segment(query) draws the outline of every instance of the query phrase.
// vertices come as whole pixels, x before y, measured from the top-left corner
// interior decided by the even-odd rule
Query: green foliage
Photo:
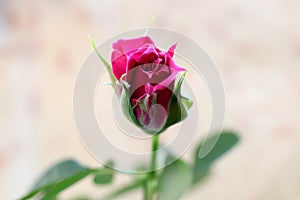
[[[136,180],[131,183],[127,184],[124,186],[116,190],[110,194],[109,194],[106,196],[100,199],[106,200],[109,200],[114,199],[124,194],[126,194],[143,186],[144,182],[144,180]]]
[[[203,145],[203,142],[200,143],[195,152],[193,164],[189,164],[180,159],[177,160],[163,169],[160,170],[156,178],[156,185],[155,190],[157,189],[156,195],[163,200],[177,200],[193,185],[198,182],[208,175],[214,162],[235,146],[238,142],[239,138],[234,132],[225,131],[218,135],[214,135],[205,141],[209,143],[214,141],[218,138],[217,142],[210,152],[203,158],[199,158],[199,154]],[[39,197],[36,199],[49,200],[55,200],[61,192],[89,175],[93,175],[93,182],[97,185],[103,185],[112,183],[114,175],[114,171],[110,168],[114,165],[111,161],[107,163],[106,167],[95,169],[86,167],[73,160],[67,160],[58,163],[47,170],[36,182],[31,192],[22,198],[22,200],[29,199],[33,197]],[[152,173],[146,173],[142,176],[136,176],[136,180],[118,189],[104,197],[105,200],[114,199],[128,192],[141,188],[150,180],[149,177]],[[84,200],[89,198],[80,198]]]
[[[77,173],[72,176],[71,176],[53,184],[51,188],[48,189],[50,190],[45,191],[44,196],[40,199],[45,200],[51,200],[55,198],[59,193],[68,188],[79,181],[84,178],[88,175],[94,172],[90,169],[86,169]]]
[[[75,174],[86,169],[88,169],[75,161],[73,160],[66,160],[61,162],[51,167],[38,179],[33,188],[34,189],[36,189],[44,186],[58,181],[66,178],[70,177]]]
[[[179,199],[182,194],[188,189],[192,182],[192,169],[188,164],[181,160],[177,160],[165,168],[162,174],[159,178],[158,194],[161,200],[175,200]]]
[[[172,155],[168,155],[168,158],[173,158],[174,162],[159,171],[153,171],[144,173],[135,177],[135,180],[105,196],[104,200],[114,199],[124,194],[139,188],[144,188],[145,200],[152,200],[154,196],[162,200],[178,200],[187,190],[200,181],[210,173],[213,163],[218,159],[235,146],[239,142],[239,138],[234,132],[225,131],[219,135],[215,135],[200,143],[196,150],[194,157],[194,163],[189,164],[180,159],[175,160]],[[51,167],[37,180],[32,189],[28,194],[21,198],[22,200],[34,198],[44,200],[56,200],[61,192],[69,188],[76,183],[90,175],[93,175],[93,183],[97,185],[106,185],[112,183],[114,178],[113,162],[109,161],[105,167],[95,169],[84,166],[73,160],[65,160]],[[168,117],[160,133],[169,127],[183,120],[188,117],[188,110],[192,107],[193,103],[189,98],[183,96],[181,92],[181,87],[185,77],[185,72],[180,78],[176,84],[170,101]],[[123,111],[126,117],[143,130],[153,135],[153,132],[146,130],[139,122],[134,113],[134,108],[131,104],[130,96],[127,83],[123,82],[121,77],[122,94],[121,99]],[[113,74],[111,65],[100,53],[90,35],[89,40],[101,62],[105,65],[111,79],[113,88],[116,89],[116,79]],[[158,136],[157,139],[152,141],[152,156],[150,169],[155,169],[157,161],[156,151],[159,145]],[[212,149],[204,158],[200,158],[199,156],[204,147],[204,143],[214,145]],[[88,200],[88,197],[77,197],[73,200]]]
[[[102,169],[93,169],[85,167],[73,160],[66,160],[59,163],[51,167],[38,179],[33,188],[31,192],[21,198],[22,200],[29,199],[33,197],[38,195],[39,199],[48,200],[52,200],[56,198],[59,193],[68,188],[79,181],[91,174],[95,175],[94,179],[97,184],[106,184],[112,182],[113,173],[111,169],[107,169],[106,167]],[[105,180],[101,180],[102,177]]]
[[[111,161],[106,164],[106,166],[101,170],[97,170],[99,171],[95,172],[94,183],[98,185],[103,185],[111,183],[113,180],[114,175],[114,171],[111,167],[113,166],[113,162]]]
[[[209,143],[213,143],[213,141],[216,141],[217,137],[219,137],[216,144],[215,145],[211,151],[203,158],[199,158],[199,154],[203,145],[203,142],[201,142],[196,150],[194,157],[195,158],[194,171],[194,181],[195,183],[201,180],[207,175],[209,171],[211,166],[214,162],[216,160],[222,156],[237,144],[239,140],[239,138],[235,133],[227,131],[223,131],[220,135],[221,136],[215,135],[209,138],[205,142]]]

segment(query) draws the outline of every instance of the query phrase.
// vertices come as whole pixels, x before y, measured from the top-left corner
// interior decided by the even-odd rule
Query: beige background
[[[0,199],[15,199],[25,193],[41,172],[56,161],[69,157],[76,158],[86,165],[97,166],[97,162],[85,151],[76,135],[72,113],[72,96],[75,79],[82,63],[92,50],[87,38],[88,33],[92,35],[97,44],[121,32],[145,26],[152,16],[156,17],[155,26],[174,29],[190,37],[203,46],[214,61],[223,79],[227,98],[227,110],[225,126],[238,131],[242,139],[241,144],[216,164],[209,180],[188,194],[184,199],[227,200],[293,200],[300,199],[300,156],[300,137],[299,133],[300,95],[300,0],[265,0],[181,1],[177,0],[129,1],[113,0],[107,1],[51,0],[43,1],[38,0],[10,1],[0,1],[0,163]],[[88,179],[61,195],[63,199],[69,199],[72,195],[89,193],[95,199],[112,188],[107,187],[101,188],[92,186]],[[119,185],[128,180],[128,176],[120,175],[115,184]],[[141,199],[141,193],[136,193],[126,199]]]

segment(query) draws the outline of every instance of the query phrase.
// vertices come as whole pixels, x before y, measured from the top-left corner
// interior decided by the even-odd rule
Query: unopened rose
[[[112,64],[112,70],[114,75],[118,81],[123,86],[127,96],[129,110],[132,120],[145,130],[149,132],[158,132],[163,129],[168,119],[171,112],[170,107],[171,102],[174,97],[174,89],[176,81],[176,75],[180,72],[185,71],[185,69],[175,64],[173,57],[176,44],[173,44],[167,51],[163,51],[156,47],[150,36],[141,37],[132,39],[123,39],[119,40],[113,44],[113,50],[111,58]]]

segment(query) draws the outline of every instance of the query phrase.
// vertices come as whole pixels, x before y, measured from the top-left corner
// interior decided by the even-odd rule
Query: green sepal
[[[161,132],[171,126],[182,121],[187,118],[188,114],[188,110],[192,107],[193,103],[192,102],[189,98],[185,97],[181,94],[181,89],[185,76],[185,72],[180,78],[177,83],[176,85],[170,101],[168,117],[163,129],[162,130]]]
[[[110,80],[111,78],[113,88],[115,88],[116,84],[116,79],[112,71],[112,67],[109,63],[101,54],[98,50],[93,40],[90,36],[89,34],[88,36],[89,40],[98,57],[104,65],[106,68],[109,74]]]
[[[130,95],[129,96],[129,91],[126,85],[127,83],[121,80],[123,79],[121,77],[120,81],[122,88],[121,101],[122,105],[122,109],[124,114],[128,120],[132,122],[139,127],[142,128],[141,124],[139,122],[134,113],[134,108],[131,104]]]

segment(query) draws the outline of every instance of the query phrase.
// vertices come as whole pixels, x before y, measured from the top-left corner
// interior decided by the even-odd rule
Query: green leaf
[[[110,171],[99,171],[94,178],[94,182],[99,185],[108,184],[112,182],[113,178],[113,173]]]
[[[49,185],[41,187],[42,188],[35,189],[31,191],[31,192],[20,198],[21,200],[25,200],[30,199],[41,192],[42,191],[47,190],[51,188],[52,184],[49,184]]]
[[[192,170],[190,166],[181,160],[177,160],[174,162],[166,167],[159,178],[158,188],[159,192],[159,195],[160,199],[165,200],[174,200],[179,199],[182,194],[188,189],[192,182]]]
[[[46,192],[42,199],[43,200],[51,200],[54,198],[61,192],[67,188],[71,186],[87,176],[88,175],[96,171],[91,169],[86,169],[86,170],[79,172],[72,176],[64,179],[58,182],[51,187],[51,189]]]
[[[87,196],[79,196],[77,197],[72,198],[72,200],[93,200]]]
[[[84,167],[75,161],[73,160],[66,160],[61,162],[51,167],[38,179],[33,188],[34,189],[36,189],[49,184],[56,182],[60,180],[71,176],[83,170],[87,169],[88,168]]]
[[[122,195],[132,191],[139,188],[144,185],[144,180],[139,180],[135,181],[124,186],[109,194],[102,198],[101,199],[105,200],[109,200],[114,199]]]
[[[199,154],[204,143],[200,143],[195,153],[194,175],[194,183],[198,182],[204,178],[207,174],[209,171],[211,166],[214,162],[216,160],[226,153],[227,152],[237,144],[239,140],[239,138],[235,133],[227,131],[223,131],[220,135],[217,141],[217,142],[211,151],[203,158],[199,158]],[[205,142],[209,143],[213,143],[217,139],[218,135],[215,135],[209,138]]]
[[[46,171],[37,181],[34,185],[34,186],[31,192],[23,197],[21,198],[24,199],[29,199],[34,196],[38,194],[46,194],[54,190],[57,190],[57,187],[61,187],[66,188],[66,186],[69,186],[73,184],[83,178],[90,173],[95,172],[93,171],[95,170],[84,167],[75,161],[73,160],[67,160],[59,163],[55,165]]]
[[[107,184],[111,183],[113,179],[114,171],[111,167],[113,166],[113,163],[111,162],[109,162],[104,168],[99,170],[96,173],[95,171],[94,183],[100,185]]]

